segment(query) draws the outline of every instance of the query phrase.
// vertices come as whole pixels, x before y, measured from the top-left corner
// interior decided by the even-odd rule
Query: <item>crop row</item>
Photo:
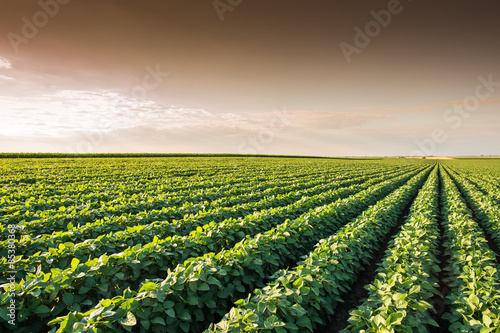
[[[453,172],[452,177],[460,190],[464,195],[467,202],[474,212],[480,224],[491,236],[497,247],[500,247],[500,208],[497,202],[492,197],[500,195],[500,191],[492,187],[485,184],[480,184],[488,189],[487,195],[476,187],[471,181],[457,173]]]
[[[474,220],[456,186],[473,191],[472,184],[458,174],[455,174],[456,180],[452,181],[447,172],[442,169],[442,189],[444,241],[443,245],[445,258],[450,258],[446,263],[445,270],[450,276],[440,283],[451,289],[443,301],[442,296],[436,289],[437,283],[436,277],[439,271],[437,256],[438,227],[431,214],[427,218],[426,231],[431,233],[428,239],[421,229],[409,236],[408,243],[413,243],[410,248],[395,248],[392,257],[386,258],[377,279],[370,287],[370,296],[361,306],[351,312],[348,329],[354,332],[404,332],[409,331],[430,332],[426,325],[439,326],[432,318],[431,311],[437,311],[435,303],[439,304],[439,308],[449,310],[441,316],[448,323],[450,332],[492,332],[497,330],[500,325],[499,315],[500,309],[499,277],[495,266],[494,255],[488,246],[481,229]],[[410,274],[401,274],[401,268],[413,265],[414,269]],[[432,202],[435,210],[437,194],[433,197],[427,197],[428,202]],[[398,258],[397,262],[390,262],[387,268],[387,259]]]
[[[360,185],[343,188],[336,188],[333,183],[330,190],[310,197],[305,197],[284,207],[270,209],[251,214],[242,219],[228,219],[219,224],[209,223],[187,236],[175,236],[162,239],[155,238],[143,246],[136,245],[109,257],[109,253],[83,263],[92,276],[99,274],[102,280],[109,279],[111,289],[115,286],[120,286],[120,290],[128,286],[123,280],[128,280],[136,283],[141,282],[141,275],[152,277],[161,276],[170,267],[190,257],[196,256],[230,247],[245,235],[250,236],[269,229],[282,222],[287,218],[296,217],[307,212],[312,209],[356,193],[384,179],[385,175],[360,184],[367,179],[359,179],[355,182]],[[66,270],[56,275],[71,276],[77,276],[72,269],[68,269],[72,258],[84,258],[91,253],[82,254],[82,248],[77,248],[77,256],[72,252],[63,248],[58,252],[54,251],[32,256],[26,259],[15,263],[18,269],[33,267],[39,267],[40,272],[45,272],[52,267],[58,267]],[[66,285],[72,285],[73,289],[79,289],[68,282],[73,279],[65,279]],[[82,275],[76,280],[83,284]],[[99,270],[94,266],[99,262]],[[100,287],[108,293],[108,289]]]
[[[110,218],[114,216],[125,216],[130,219],[136,214],[145,211],[154,211],[166,206],[175,212],[184,213],[194,213],[202,209],[220,206],[228,206],[251,200],[258,200],[259,196],[253,192],[258,192],[262,196],[268,195],[273,192],[280,193],[280,188],[276,188],[275,180],[268,180],[264,182],[259,182],[251,179],[245,182],[232,184],[230,182],[220,186],[197,191],[187,188],[179,192],[161,192],[157,194],[151,191],[146,196],[142,194],[122,197],[106,203],[100,202],[100,206],[93,208],[89,205],[83,203],[76,206],[60,206],[56,209],[36,210],[29,210],[32,204],[32,200],[28,200],[20,207],[16,205],[14,213],[2,215],[2,219],[11,223],[18,223],[22,220],[25,232],[29,235],[37,235],[49,232],[70,230],[73,226],[77,228],[100,218]],[[295,179],[282,181],[284,186],[300,182]],[[4,226],[0,225],[0,233],[5,233]],[[134,219],[135,224],[142,219]],[[181,211],[175,208],[182,208]]]
[[[209,233],[204,237],[199,233],[191,235],[190,239],[178,239],[155,240],[150,246],[136,247],[117,255],[101,257],[83,264],[73,260],[73,267],[65,271],[52,269],[51,273],[47,274],[40,272],[35,275],[29,275],[27,280],[20,283],[19,296],[26,301],[23,308],[37,309],[42,303],[53,304],[57,301],[60,306],[53,311],[56,316],[58,311],[64,309],[65,304],[63,299],[64,291],[69,288],[79,293],[72,296],[75,304],[67,305],[71,311],[80,309],[80,305],[90,305],[97,300],[113,291],[117,287],[122,291],[124,286],[143,281],[147,277],[153,277],[160,270],[170,267],[180,260],[216,249],[221,249],[221,245],[229,245],[236,243],[235,238],[238,234],[250,233],[268,229],[278,221],[258,221],[258,224],[247,221],[235,221],[236,223],[228,223],[217,232]],[[349,188],[330,193],[329,196],[319,196],[316,200],[330,202],[335,199],[335,195],[347,196],[360,190]],[[375,183],[381,179],[374,179],[369,183]],[[305,211],[309,210],[311,206],[306,204]],[[225,258],[227,259],[230,253],[226,253]],[[219,244],[223,240],[226,244]],[[288,225],[288,220],[283,225]],[[389,182],[385,182],[387,188]]]
[[[280,179],[289,175],[296,174],[296,178],[301,178],[301,174],[296,172],[296,166],[288,163],[271,166],[257,160],[234,160],[229,164],[227,160],[219,159],[206,160],[188,159],[154,160],[92,160],[66,160],[58,162],[43,160],[34,161],[24,160],[16,164],[13,160],[6,163],[0,163],[0,170],[2,174],[0,193],[0,203],[7,208],[11,205],[26,201],[31,197],[45,199],[60,195],[70,200],[74,198],[78,199],[82,195],[92,195],[101,192],[109,195],[122,194],[128,195],[154,191],[156,188],[175,192],[179,189],[190,188],[194,190],[219,186],[259,176],[259,180]],[[353,163],[336,163],[333,168],[330,163],[310,163],[305,161],[300,163],[300,171],[304,174],[314,175],[341,169],[347,170],[360,169],[360,165]],[[241,162],[252,165],[248,168],[241,168]],[[27,178],[28,182],[23,182],[21,178]],[[13,169],[18,171],[12,176]]]
[[[237,211],[222,209],[202,215],[188,215],[179,221],[166,221],[156,222],[143,226],[128,227],[123,231],[112,232],[108,234],[101,231],[102,236],[82,242],[84,234],[79,230],[57,234],[50,240],[49,247],[45,252],[32,253],[47,245],[42,239],[35,242],[30,242],[27,253],[32,255],[16,257],[15,263],[19,270],[28,270],[41,265],[41,269],[45,271],[51,268],[59,268],[64,269],[69,267],[69,260],[76,257],[82,259],[91,257],[98,257],[103,254],[108,255],[119,252],[130,252],[129,247],[133,247],[135,252],[141,251],[141,243],[146,249],[148,243],[157,243],[158,238],[171,240],[173,235],[175,239],[185,239],[187,234],[199,228],[203,229],[203,225],[213,226],[218,222],[222,222],[251,214],[255,212],[259,206],[266,206],[270,208],[259,211],[259,214],[270,213],[266,218],[273,217],[271,213],[287,204],[291,205],[305,195],[315,196],[319,193],[327,193],[327,186],[321,185],[308,190],[295,192],[280,196],[271,200],[264,200],[263,205],[253,204],[242,204]],[[96,229],[104,230],[109,224],[95,225]],[[68,240],[81,242],[77,243],[63,242]],[[0,265],[6,265],[6,261],[1,261]]]
[[[221,207],[228,209],[237,209],[237,205],[254,203],[267,197],[286,193],[295,189],[299,190],[322,183],[323,178],[318,179],[306,182],[283,182],[283,187],[277,187],[276,183],[270,182],[264,183],[245,184],[239,187],[227,187],[223,190],[219,189],[213,191],[211,195],[207,193],[193,193],[183,197],[183,193],[173,196],[168,194],[157,197],[140,198],[141,202],[136,202],[135,206],[121,205],[104,207],[100,210],[67,211],[63,208],[59,214],[54,214],[40,220],[34,221],[23,225],[25,232],[24,238],[29,239],[48,233],[52,237],[71,230],[73,238],[80,234],[84,239],[93,238],[103,233],[123,230],[128,226],[148,224],[156,220],[167,220],[180,219],[186,215],[216,210]],[[38,214],[43,217],[44,212]],[[103,232],[99,229],[104,227]]]
[[[449,331],[458,332],[493,332],[500,324],[500,282],[495,260],[495,255],[490,249],[480,227],[472,218],[471,213],[457,188],[447,172],[442,172],[443,214],[446,240],[444,244],[449,260],[449,265],[445,268],[450,274],[449,285],[452,289],[446,297],[451,311],[442,316],[451,323]]]
[[[367,176],[333,183],[309,193],[310,196],[302,199],[303,192],[276,200],[278,206],[256,212],[250,206],[245,217],[240,220],[230,216],[219,224],[214,223],[214,215],[211,222],[201,226],[202,218],[189,216],[184,219],[184,223],[197,231],[187,237],[175,234],[181,228],[179,223],[159,222],[143,227],[139,226],[122,231],[101,236],[75,245],[71,243],[60,244],[57,248],[49,248],[47,252],[35,253],[24,259],[19,256],[16,260],[16,265],[20,271],[39,266],[45,271],[52,267],[67,268],[72,258],[88,258],[122,251],[130,256],[134,253],[141,253],[141,260],[145,260],[151,255],[163,258],[168,257],[168,261],[185,259],[184,252],[177,249],[186,249],[193,253],[201,254],[212,251],[221,246],[233,246],[230,242],[243,235],[264,231],[284,220],[285,216],[290,217],[297,216],[316,206],[324,205],[340,197],[344,197],[356,192],[356,188],[343,190],[342,187],[354,184],[361,184],[371,177]],[[39,247],[29,246],[31,254],[46,243],[34,239],[31,244],[38,242]],[[388,175],[383,175],[379,178],[371,179],[364,187],[380,181]],[[2,266],[6,266],[8,261],[4,260],[0,262]],[[55,237],[50,240],[54,243],[59,239]],[[163,239],[159,245],[155,238]],[[161,244],[168,244],[169,248],[164,248]],[[133,248],[128,250],[129,243]],[[165,260],[161,259],[160,264]]]
[[[256,287],[263,286],[264,281],[278,269],[283,268],[297,261],[303,254],[307,253],[318,240],[333,233],[354,217],[415,175],[415,172],[407,174],[371,187],[345,200],[340,200],[320,208],[293,221],[286,221],[275,228],[251,238],[244,239],[229,250],[223,250],[217,254],[209,253],[202,257],[190,259],[170,272],[162,282],[145,282],[138,292],[125,291],[123,296],[101,300],[97,306],[84,313],[71,313],[61,319],[55,320],[51,324],[61,323],[59,331],[71,331],[75,329],[93,330],[99,328],[118,329],[135,325],[138,317],[140,329],[173,332],[181,329],[187,332],[196,332],[205,328],[219,316],[226,312],[233,302]],[[422,181],[430,171],[422,171],[417,178]]]
[[[102,198],[106,201],[124,195],[130,195],[159,190],[178,191],[194,185],[194,189],[210,188],[212,186],[221,186],[232,180],[244,179],[249,176],[254,177],[258,171],[252,168],[246,172],[227,172],[225,168],[221,168],[215,165],[203,171],[204,180],[200,178],[197,172],[202,171],[190,165],[185,165],[186,169],[183,173],[170,169],[172,164],[165,163],[149,168],[141,164],[119,164],[120,170],[106,170],[106,175],[99,175],[99,171],[104,167],[100,165],[89,165],[87,170],[77,166],[72,160],[67,162],[72,166],[67,168],[59,166],[47,169],[41,169],[37,167],[30,168],[28,163],[23,163],[22,174],[26,177],[39,177],[41,180],[23,184],[19,179],[11,179],[4,171],[3,185],[0,189],[2,208],[7,208],[32,198],[40,204],[40,209],[44,208],[46,199],[56,201],[84,201],[88,196],[91,202],[95,198]],[[286,174],[287,170],[280,170],[278,175]],[[82,179],[81,175],[88,172],[86,179]],[[123,172],[132,170],[133,172]]]
[[[256,290],[254,294],[236,302],[237,306],[230,310],[219,323],[210,326],[208,332],[256,332],[260,331],[293,332],[312,331],[318,327],[326,324],[325,318],[334,314],[334,309],[338,303],[342,301],[341,295],[347,292],[351,283],[355,281],[360,271],[370,260],[374,252],[382,245],[381,241],[397,223],[406,206],[411,202],[429,174],[429,170],[411,179],[408,183],[392,193],[342,228],[335,234],[326,239],[321,240],[314,250],[306,258],[291,270],[280,270],[273,276],[275,280],[262,289]]]
[[[437,167],[419,193],[411,208],[409,217],[399,233],[390,243],[384,259],[378,269],[378,274],[373,283],[369,285],[369,294],[366,300],[354,310],[350,310],[349,324],[346,331],[371,333],[378,332],[428,332],[425,324],[439,326],[431,317],[430,309],[433,307],[431,299],[441,296],[437,288],[437,276],[440,271],[439,262],[437,258],[440,254],[438,248],[440,240],[438,221],[438,200],[439,192]]]
[[[206,190],[197,191],[187,188],[187,192],[173,193],[155,190],[148,191],[147,196],[142,193],[137,195],[127,196],[122,196],[119,201],[104,203],[97,209],[92,209],[85,204],[83,204],[77,208],[73,207],[60,206],[56,211],[36,211],[34,215],[22,214],[22,210],[17,210],[15,214],[5,215],[0,218],[5,222],[18,224],[19,220],[23,219],[22,224],[25,230],[20,233],[27,233],[31,236],[61,230],[70,230],[99,219],[108,221],[114,218],[133,220],[130,222],[143,224],[155,218],[160,219],[171,215],[175,216],[195,213],[199,211],[223,206],[227,207],[244,202],[256,201],[267,195],[281,193],[281,187],[291,184],[299,185],[311,179],[326,179],[341,172],[337,171],[332,174],[328,173],[288,180],[281,179],[282,186],[276,187],[276,179],[271,179],[264,182],[260,181],[256,178],[247,182],[233,184],[229,182],[223,185]],[[0,225],[1,232],[6,233],[5,225]],[[32,201],[28,200],[23,206],[30,206]],[[25,221],[30,218],[36,219],[30,223]],[[254,193],[264,191],[264,193]]]
[[[102,211],[104,218],[88,224],[79,228],[71,222],[82,218],[77,211],[70,220],[58,219],[56,215],[51,219],[56,223],[64,224],[69,231],[51,231],[50,234],[40,234],[36,237],[32,237],[28,235],[21,237],[18,248],[20,253],[24,253],[28,256],[40,249],[30,249],[30,244],[35,243],[47,244],[65,242],[70,240],[78,242],[78,236],[82,239],[94,238],[101,234],[109,232],[122,230],[126,229],[127,225],[148,224],[154,221],[181,218],[187,215],[194,214],[219,207],[229,206],[228,209],[233,205],[254,202],[271,195],[274,193],[281,193],[286,191],[270,183],[267,190],[259,194],[254,193],[255,188],[239,188],[234,190],[224,191],[215,197],[213,202],[204,201],[194,204],[190,204],[188,199],[179,200],[180,207],[175,202],[179,197],[164,196],[163,201],[158,202],[154,208],[138,213],[130,213],[126,215],[114,215],[120,213],[113,210]],[[291,184],[292,188],[307,187],[308,184],[296,185]],[[241,194],[236,197],[231,197],[231,193]],[[250,191],[250,193],[242,194],[240,193]],[[194,196],[188,196],[192,199]],[[25,249],[30,252],[24,252]],[[311,185],[314,185],[314,180]]]
[[[113,173],[104,179],[100,179],[96,176],[89,182],[73,182],[70,175],[80,172],[77,170],[66,170],[54,186],[48,187],[50,172],[43,175],[46,179],[30,186],[17,187],[7,184],[0,188],[0,216],[8,217],[11,223],[19,221],[29,221],[50,216],[52,214],[60,214],[59,209],[63,209],[67,212],[83,210],[90,210],[97,216],[107,206],[120,206],[124,209],[140,209],[141,201],[144,205],[144,194],[148,193],[146,199],[153,200],[158,196],[160,201],[169,196],[177,196],[183,199],[191,193],[198,193],[198,197],[190,198],[197,202],[211,200],[218,187],[222,190],[237,187],[245,187],[245,183],[252,185],[252,183],[299,181],[305,177],[311,179],[333,173],[347,171],[347,167],[330,170],[320,170],[311,168],[296,170],[281,167],[264,171],[252,168],[245,170],[225,172],[219,168],[209,169],[199,171],[190,166],[188,170],[177,176],[170,170],[158,169],[164,173],[153,177],[144,175],[148,170],[138,169],[136,173],[125,179],[121,179],[122,173]],[[210,192],[204,197],[200,195],[205,191]],[[20,192],[27,194],[19,197]],[[43,217],[36,213],[42,213]]]

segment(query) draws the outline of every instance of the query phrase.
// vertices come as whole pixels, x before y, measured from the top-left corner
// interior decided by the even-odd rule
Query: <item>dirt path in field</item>
[[[440,254],[436,257],[439,262],[440,271],[437,277],[438,283],[437,289],[439,294],[433,296],[429,301],[433,306],[436,311],[431,313],[431,318],[437,322],[440,327],[434,327],[429,325],[428,328],[431,333],[448,332],[450,323],[441,317],[444,313],[448,312],[449,308],[444,302],[447,294],[450,290],[449,284],[444,281],[449,277],[450,273],[444,269],[449,263],[449,256],[445,254],[444,239],[445,241],[442,211],[443,207],[441,169],[438,175],[439,186],[438,184],[438,219],[437,221],[440,235],[438,249]]]

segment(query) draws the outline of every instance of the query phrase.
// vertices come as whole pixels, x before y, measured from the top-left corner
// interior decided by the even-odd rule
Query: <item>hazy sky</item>
[[[445,155],[500,154],[500,34],[499,5],[494,1],[378,1],[218,0],[214,1],[98,0],[3,0],[0,18],[0,152],[220,152],[338,156],[351,155]]]

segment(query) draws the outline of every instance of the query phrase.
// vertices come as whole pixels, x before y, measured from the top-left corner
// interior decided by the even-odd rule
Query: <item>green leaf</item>
[[[302,286],[303,282],[302,278],[298,277],[300,278],[296,279],[293,283],[293,286],[298,288]]]
[[[407,295],[405,294],[399,293],[395,293],[397,294],[394,294],[392,298],[396,301],[403,300],[405,299]]]
[[[479,298],[474,294],[472,294],[468,297],[467,302],[473,311],[478,307],[479,303]]]
[[[205,282],[204,282],[200,284],[197,289],[201,291],[206,291],[210,290],[210,286]]]
[[[170,309],[165,310],[165,313],[170,317],[171,317],[175,318],[176,316],[175,310],[172,308],[168,308]]]
[[[180,313],[179,319],[183,320],[184,321],[189,321],[191,320],[191,316],[188,310],[186,309],[185,308],[181,314]]]
[[[153,282],[148,282],[146,283],[142,286],[140,290],[143,291],[151,291],[156,290],[156,284]]]
[[[165,326],[166,324],[164,319],[160,317],[156,317],[152,320],[150,321],[155,324],[159,324]]]
[[[36,298],[36,297],[40,296],[40,295],[42,291],[42,289],[38,288],[30,292],[31,295]],[[7,293],[3,295],[8,295],[6,296],[10,295]]]
[[[386,324],[387,326],[394,325],[400,325],[404,317],[402,313],[401,312],[397,312],[395,313],[391,313],[388,318],[387,317]]]
[[[80,260],[76,258],[73,258],[71,261],[71,267],[74,271],[80,262]]]
[[[83,333],[85,328],[85,324],[83,323],[74,323],[72,329],[72,333]]]
[[[247,316],[247,320],[250,322],[255,322],[259,321],[260,317],[255,313],[251,313],[251,314]]]
[[[190,282],[189,285],[189,290],[193,292],[194,293],[196,293],[198,289],[198,285],[197,282]]]
[[[428,317],[425,321],[426,323],[435,327],[440,327],[438,323],[434,320],[433,319]]]
[[[198,305],[198,297],[196,296],[189,296],[186,301],[188,304],[194,306]]]
[[[42,304],[38,306],[34,311],[34,313],[39,314],[46,314],[50,312],[50,308],[45,305]]]
[[[221,288],[223,288],[223,287],[219,280],[215,278],[212,276],[210,276],[207,281],[209,283],[207,284],[212,284],[216,285]]]
[[[420,293],[421,289],[421,286],[419,285],[415,285],[411,287],[409,291],[409,295],[410,294]]]
[[[288,322],[285,324],[285,328],[291,329],[294,330],[299,330],[299,327],[297,326],[292,322]]]
[[[148,320],[141,320],[141,324],[147,331],[150,327],[151,322]]]
[[[312,324],[310,320],[307,316],[301,316],[296,322],[297,325],[301,327],[306,327],[310,329],[312,331],[313,329]]]
[[[91,289],[88,287],[83,286],[79,289],[78,293],[81,295],[85,294]]]
[[[386,320],[381,315],[377,315],[373,317],[372,316],[371,320],[374,324],[375,322],[376,327],[379,327],[386,324]]]
[[[124,326],[133,326],[137,324],[137,322],[136,318],[133,313],[129,311],[127,314],[126,318],[122,318],[118,321]]]
[[[185,322],[183,323],[181,323],[180,326],[182,330],[186,333],[189,333],[190,331],[190,324]]]
[[[64,303],[68,306],[70,306],[72,305],[74,301],[74,297],[73,294],[69,293],[65,293],[62,298]]]
[[[491,327],[490,326],[492,322],[492,320],[487,314],[483,314],[483,322],[487,327]]]
[[[103,307],[107,307],[111,305],[112,303],[113,302],[109,299],[105,299],[101,301],[101,306]]]
[[[172,308],[175,304],[175,303],[171,301],[167,301],[163,303],[163,307],[166,309]]]

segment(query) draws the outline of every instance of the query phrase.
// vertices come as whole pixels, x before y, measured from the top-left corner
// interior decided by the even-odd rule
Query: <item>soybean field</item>
[[[354,159],[223,156],[141,157],[90,157],[76,158],[0,158],[0,242],[0,332],[314,332],[500,332],[500,159],[446,159],[442,160],[394,158]]]

